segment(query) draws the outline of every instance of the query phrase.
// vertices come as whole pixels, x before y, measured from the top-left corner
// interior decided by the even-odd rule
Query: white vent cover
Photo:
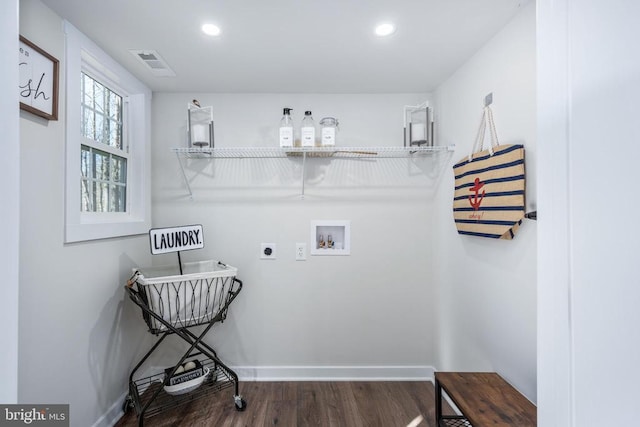
[[[168,65],[156,51],[152,50],[136,50],[130,49],[129,52],[133,55],[140,61],[147,66],[152,73],[156,76],[163,77],[175,77],[176,74]]]

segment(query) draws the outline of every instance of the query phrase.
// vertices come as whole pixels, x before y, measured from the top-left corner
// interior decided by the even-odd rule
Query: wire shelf
[[[443,416],[439,422],[439,427],[473,427],[471,423],[465,418],[461,416]]]
[[[184,182],[187,188],[190,197],[193,198],[193,192],[185,170],[183,159],[203,159],[207,160],[222,159],[248,159],[279,158],[302,159],[301,197],[304,197],[305,188],[305,166],[307,159],[313,163],[313,158],[336,159],[365,159],[373,161],[377,159],[390,158],[425,159],[430,157],[434,158],[437,153],[449,153],[454,151],[455,145],[441,146],[389,147],[294,147],[290,148],[270,147],[233,147],[211,148],[171,148],[177,157]]]
[[[210,371],[209,376],[198,388],[188,393],[180,395],[170,395],[163,390],[159,394],[151,403],[150,401],[158,387],[162,387],[164,379],[164,372],[134,381],[130,385],[134,397],[133,401],[137,414],[140,415],[142,408],[149,403],[149,406],[144,413],[145,418],[153,416],[170,409],[201,398],[212,395],[224,389],[234,386],[231,375],[221,366],[209,359],[204,359],[200,361],[203,367],[208,367]]]
[[[182,158],[199,158],[203,159],[214,158],[263,158],[312,157],[351,158],[401,158],[417,156],[439,152],[454,151],[454,145],[449,146],[409,147],[297,147],[289,148],[267,147],[233,147],[211,148],[173,148],[172,151]]]

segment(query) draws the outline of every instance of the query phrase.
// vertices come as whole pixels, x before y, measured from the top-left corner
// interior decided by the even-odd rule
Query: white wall
[[[536,222],[525,220],[513,241],[501,241],[458,235],[452,217],[453,181],[452,164],[469,154],[479,126],[485,94],[493,93],[493,109],[498,135],[502,144],[524,143],[526,154],[527,180],[527,210],[536,209],[536,124],[535,3],[530,3],[501,31],[435,91],[437,132],[440,143],[456,144],[456,151],[445,173],[435,201],[436,230],[434,275],[438,285],[437,300],[437,367],[442,370],[471,371],[496,371],[532,400],[536,401]]]
[[[539,425],[560,427],[573,426],[573,420],[571,351],[572,345],[570,314],[570,260],[569,230],[570,226],[569,203],[569,152],[568,148],[569,124],[569,56],[567,30],[569,8],[566,1],[540,0],[538,4],[537,34],[538,88],[538,135],[540,142],[539,161],[546,166],[540,169],[538,180],[540,191],[538,199],[541,212],[538,229],[538,417]]]
[[[3,184],[0,191],[0,233],[3,237],[3,243],[0,250],[0,270],[3,274],[0,299],[3,303],[3,307],[0,311],[1,339],[3,349],[0,354],[0,403],[16,403],[18,396],[18,306],[19,242],[18,226],[19,220],[19,191],[20,161],[18,114],[17,106],[18,102],[17,83],[19,79],[17,67],[4,66],[0,76],[0,91],[3,95],[0,99],[0,117],[2,117],[3,151],[0,161],[0,180]],[[14,58],[18,48],[18,0],[1,2],[0,11],[0,56],[7,58]]]
[[[61,61],[59,121],[47,121],[22,111],[20,115],[20,239],[19,348],[18,395],[20,403],[70,403],[72,426],[85,427],[93,424],[105,413],[107,418],[118,414],[121,397],[127,388],[128,372],[136,360],[149,346],[139,314],[125,298],[123,285],[134,266],[149,264],[148,238],[145,236],[63,245],[64,207],[64,145],[65,129],[64,38],[61,19],[37,0],[21,0],[20,5],[20,33]]]
[[[245,371],[246,376],[415,376],[427,373],[432,365],[442,369],[495,369],[535,401],[535,223],[526,222],[513,242],[494,242],[457,236],[451,217],[452,162],[467,153],[475,133],[484,94],[493,91],[498,131],[504,143],[523,142],[527,149],[530,206],[535,200],[535,54],[534,9],[531,5],[436,92],[440,142],[458,144],[456,155],[415,163],[404,160],[351,161],[317,159],[308,165],[306,198],[300,199],[300,162],[294,159],[201,161],[187,161],[187,172],[196,196],[189,200],[172,147],[184,146],[186,103],[194,98],[214,107],[217,146],[274,145],[282,106],[293,106],[298,121],[305,109],[313,109],[316,120],[332,114],[341,120],[340,144],[352,146],[401,145],[403,105],[423,102],[425,94],[354,95],[280,94],[155,94],[153,104],[154,226],[203,223],[207,248],[183,254],[185,260],[215,258],[239,267],[245,288],[232,307],[228,321],[216,327],[210,339],[223,359],[236,366],[266,368]],[[139,314],[125,298],[121,286],[132,266],[176,262],[173,254],[150,259],[146,236],[63,246],[64,111],[62,107],[59,122],[49,122],[21,113],[21,209],[23,217],[20,233],[20,339],[19,400],[27,402],[71,403],[73,425],[91,425],[114,404],[125,390],[128,369],[150,345]],[[353,227],[350,257],[308,257],[307,262],[294,262],[294,242],[309,242],[309,221],[315,219],[350,219]],[[19,31],[59,59],[64,73],[62,21],[37,0],[22,0]],[[278,260],[258,260],[259,242],[277,242]],[[32,369],[41,365],[44,350],[50,365],[74,368],[73,378],[56,369]],[[62,81],[61,106],[65,102]]]
[[[550,351],[540,354],[541,424],[567,426],[620,425],[634,419],[638,398],[640,346],[638,336],[640,290],[637,269],[640,236],[631,219],[638,208],[635,186],[640,132],[637,123],[637,101],[640,96],[640,60],[637,54],[637,41],[640,35],[637,19],[640,14],[640,3],[621,0],[608,2],[558,0],[539,2],[541,53],[539,80],[541,99],[540,139],[545,168],[540,170],[541,218],[539,238],[541,261],[540,299],[546,303],[539,310],[540,346]]]
[[[202,105],[213,105],[217,146],[277,146],[277,127],[284,106],[292,107],[297,125],[307,108],[313,111],[315,120],[331,114],[340,119],[339,146],[402,146],[403,105],[424,102],[425,95],[210,94],[154,94],[153,128],[154,132],[153,175],[154,227],[199,223],[204,224],[206,249],[183,254],[183,259],[219,259],[237,267],[245,288],[230,310],[229,320],[214,330],[213,339],[223,360],[234,366],[276,367],[247,372],[248,377],[266,375],[281,377],[293,375],[313,377],[357,376],[416,376],[412,366],[421,366],[420,375],[428,375],[433,355],[433,302],[430,260],[432,253],[431,196],[435,180],[419,170],[427,164],[410,164],[405,160],[344,160],[310,159],[304,200],[300,198],[300,159],[194,160],[186,163],[195,198],[190,201],[171,147],[184,146],[187,102],[196,97]],[[351,220],[351,256],[341,257],[310,256],[303,262],[294,260],[296,241],[310,243],[310,220]],[[276,242],[279,258],[271,261],[259,260],[260,242]],[[175,255],[155,258],[156,263],[175,263]],[[381,366],[363,373],[356,367]],[[352,369],[330,369],[337,366]]]
[[[535,400],[535,296],[536,223],[526,222],[513,242],[493,242],[458,237],[450,218],[451,172],[444,177],[435,212],[410,200],[375,201],[378,187],[349,201],[354,192],[316,186],[305,201],[296,200],[294,179],[276,179],[287,184],[284,194],[271,185],[257,204],[244,185],[253,178],[236,161],[218,166],[225,174],[237,170],[242,178],[236,188],[211,190],[211,181],[200,180],[195,202],[179,199],[184,192],[168,148],[181,138],[179,118],[189,95],[156,96],[157,159],[166,177],[156,171],[154,194],[158,224],[203,221],[208,243],[204,254],[237,264],[247,287],[233,308],[230,321],[219,327],[222,354],[235,364],[315,363],[314,357],[347,364],[351,355],[367,363],[421,363],[432,360],[440,369],[495,369]],[[531,186],[538,177],[541,213],[538,232],[539,342],[538,396],[540,425],[616,425],[629,420],[637,395],[639,347],[636,339],[638,289],[634,265],[638,235],[620,219],[619,212],[632,212],[636,204],[626,187],[633,183],[633,162],[638,153],[634,101],[639,98],[638,63],[633,46],[640,30],[634,21],[639,5],[621,0],[604,4],[594,1],[538,0],[539,82],[539,161],[545,168],[530,167],[537,142],[531,123],[534,84],[529,66],[517,61],[521,51],[531,62],[532,41],[512,23],[438,90],[440,139],[460,147],[447,166],[467,152],[474,135],[484,94],[494,91],[497,127],[504,143],[524,142],[527,150],[529,203],[539,198]],[[122,300],[121,283],[130,266],[150,262],[144,237],[66,246],[62,246],[63,122],[45,122],[21,112],[20,208],[24,216],[20,229],[20,402],[71,402],[74,425],[90,425],[125,388],[125,376],[135,352],[147,350],[138,313]],[[313,259],[299,264],[284,258],[284,247],[307,237],[308,218],[325,217],[356,218],[355,225],[365,222],[366,236],[357,238],[352,259]],[[20,32],[62,60],[63,45],[60,21],[36,1],[22,0]],[[372,277],[369,271],[389,262],[378,241],[389,242],[401,264],[393,278]],[[256,261],[257,243],[266,239],[280,242],[281,258],[270,263]],[[12,22],[12,4],[3,3],[2,50],[14,49]],[[5,182],[17,182],[16,152],[7,146],[0,170]],[[11,344],[4,348],[2,392],[13,398]],[[287,96],[268,95],[269,118],[259,121],[269,135],[278,108],[290,102]],[[237,133],[247,145],[265,141],[237,118],[225,135]],[[272,171],[290,171],[291,164],[247,162],[259,181]],[[433,277],[420,263],[435,252],[420,245],[407,249],[403,242],[431,243],[435,236],[438,256]],[[225,115],[225,106],[234,106],[233,114],[243,114],[246,100],[227,96],[216,112]],[[437,330],[423,330],[411,320],[430,325],[434,300],[439,302]],[[397,238],[385,229],[384,219],[406,219]],[[424,280],[406,285],[408,275],[436,278],[439,292],[429,289]],[[0,103],[3,118],[18,113],[8,96]],[[529,29],[533,18],[532,6],[514,21]],[[0,222],[9,233],[17,222],[15,208]],[[2,310],[3,325],[15,324],[16,311]],[[398,181],[398,168],[384,166],[382,170]],[[3,200],[17,197],[9,186],[3,186]],[[283,213],[293,212],[293,223],[279,221]],[[3,256],[9,276],[16,261]],[[422,225],[437,220],[434,235]],[[60,365],[74,370],[74,377],[56,369]],[[610,226],[613,217],[622,227],[617,232]],[[358,179],[341,169],[336,176]],[[205,95],[203,103],[214,102],[214,95]],[[254,109],[243,120],[261,115]],[[340,347],[348,353],[326,354]],[[236,230],[249,230],[249,238]],[[308,103],[295,99],[302,109]]]

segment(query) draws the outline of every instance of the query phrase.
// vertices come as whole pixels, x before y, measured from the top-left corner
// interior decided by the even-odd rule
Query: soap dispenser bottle
[[[315,126],[311,111],[305,111],[305,116],[302,121],[301,128],[301,147],[315,147]]]
[[[279,139],[280,147],[293,147],[294,143],[293,122],[290,113],[292,109],[290,108],[283,108],[283,116],[280,122],[279,135]]]

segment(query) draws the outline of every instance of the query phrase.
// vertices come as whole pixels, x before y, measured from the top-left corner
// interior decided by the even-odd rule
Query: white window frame
[[[125,159],[127,166],[127,170],[124,174],[128,174],[130,168],[131,158],[129,147],[130,145],[128,128],[129,124],[128,117],[128,109],[129,99],[128,95],[123,89],[118,87],[107,78],[98,73],[91,67],[84,66],[82,70],[83,74],[103,85],[106,89],[120,96],[122,100],[121,120],[123,133],[122,136],[122,148],[115,147],[108,145],[101,141],[96,141],[83,135],[81,137],[81,146],[89,148],[91,150],[96,150]],[[128,177],[125,183],[125,194],[126,198],[125,203],[126,208],[125,211],[128,211],[129,201],[129,182]],[[100,214],[109,218],[110,213],[105,213],[101,214],[93,212],[89,217],[97,218]],[[92,188],[89,188],[90,193]]]
[[[151,227],[150,143],[151,109],[151,91],[71,24],[65,21],[64,26],[66,37],[66,65],[65,76],[66,98],[65,231],[65,242],[67,243],[142,234],[146,234]],[[80,81],[82,70],[105,85],[126,96],[123,109],[126,136],[130,156],[127,162],[127,173],[126,212],[95,213],[97,212],[81,212],[81,169],[80,165],[81,149],[84,139],[81,133],[81,86]]]

